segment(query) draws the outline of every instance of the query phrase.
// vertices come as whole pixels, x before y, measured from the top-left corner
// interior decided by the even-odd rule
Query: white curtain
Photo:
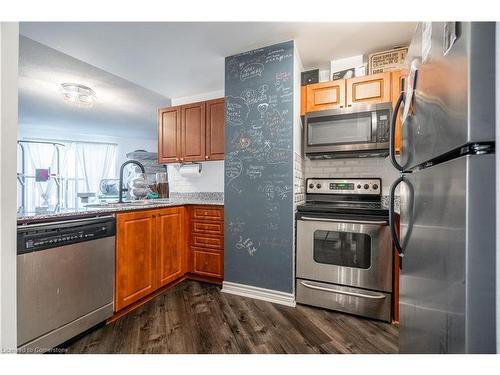
[[[108,178],[114,178],[116,173],[116,145],[110,144],[104,144],[76,143],[75,146],[79,169],[82,173],[85,183],[84,190],[79,190],[79,192],[87,192],[98,193],[101,179]]]
[[[36,169],[50,169],[50,174],[56,174],[61,172],[57,170],[57,147],[51,144],[35,143],[24,143],[26,162],[26,175],[35,177]],[[56,204],[57,202],[56,184],[53,178],[49,178],[48,182],[35,182],[33,177],[27,181],[27,189],[36,190],[37,194],[28,194],[28,201],[27,203],[34,207],[39,206],[47,206]]]
[[[54,145],[41,143],[24,143],[26,154],[26,176],[32,176],[26,179],[26,194],[25,211],[32,211],[41,206],[54,206],[58,203],[57,196],[57,185],[52,177],[48,182],[34,182],[35,170],[39,168],[50,168],[51,174],[59,173],[62,179],[61,190],[61,207],[72,208],[78,206],[77,192],[89,192],[98,194],[101,179],[110,178],[116,178],[116,144],[68,142],[59,142],[65,146],[59,146],[61,171],[57,171],[57,152]]]

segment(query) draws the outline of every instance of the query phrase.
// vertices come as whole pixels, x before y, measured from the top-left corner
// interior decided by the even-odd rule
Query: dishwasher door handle
[[[328,222],[356,224],[361,224],[382,225],[388,225],[388,222],[384,220],[373,221],[367,220],[363,220],[341,219],[334,219],[324,218],[308,217],[304,216],[299,219],[299,220],[312,221],[321,221]]]
[[[339,290],[313,285],[303,281],[300,281],[302,285],[308,288],[327,292],[351,296],[368,299],[374,299],[379,300],[384,299],[387,297],[383,294],[371,295],[358,293]]]
[[[114,215],[109,215],[105,216],[94,216],[90,218],[86,218],[69,220],[55,221],[39,223],[31,224],[20,224],[17,226],[18,230],[22,230],[26,229],[39,227],[44,226],[56,225],[73,224],[77,225],[89,223],[90,222],[114,218]]]

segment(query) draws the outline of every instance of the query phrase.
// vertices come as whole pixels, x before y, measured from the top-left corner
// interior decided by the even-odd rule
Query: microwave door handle
[[[376,111],[372,111],[371,113],[372,121],[371,120],[372,124],[371,133],[372,135],[371,140],[374,144],[375,143],[377,142],[378,124],[377,113]]]
[[[395,152],[395,133],[397,118],[400,109],[403,102],[404,104],[405,94],[402,90],[396,102],[392,115],[391,120],[390,133],[389,152],[390,160],[393,166],[399,171],[403,171],[404,167],[400,165],[396,159]]]
[[[306,287],[312,289],[328,292],[337,294],[341,294],[351,296],[369,299],[382,299],[386,298],[386,296],[382,294],[371,295],[367,294],[363,294],[359,293],[340,290],[323,287],[310,284],[306,282],[302,281],[301,280],[301,284]]]
[[[387,221],[382,220],[378,221],[359,220],[345,219],[334,219],[324,218],[310,217],[304,216],[300,218],[301,220],[310,221],[320,221],[327,222],[344,223],[361,224],[382,225],[388,225]]]

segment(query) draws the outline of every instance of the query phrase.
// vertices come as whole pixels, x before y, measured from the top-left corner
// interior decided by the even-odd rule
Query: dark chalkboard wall
[[[225,65],[225,238],[224,266],[225,281],[238,283],[291,293],[293,289],[293,101],[293,40],[226,58]]]

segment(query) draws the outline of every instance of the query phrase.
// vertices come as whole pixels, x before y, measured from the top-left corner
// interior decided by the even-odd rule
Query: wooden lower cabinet
[[[156,224],[156,257],[157,287],[164,286],[181,277],[185,274],[186,266],[185,253],[186,255],[185,246],[186,248],[184,229],[184,207],[170,208],[159,210],[157,215]]]
[[[191,274],[205,277],[207,281],[221,283],[223,275],[223,206],[195,206],[191,207],[179,206],[173,207],[120,213],[116,215],[117,232],[116,237],[115,292],[114,312],[127,311],[142,303],[161,288],[179,281]]]
[[[137,301],[151,293],[156,289],[155,271],[156,225],[155,211],[147,210],[149,211],[142,211],[119,214],[116,215],[116,223],[117,227],[116,238],[116,258],[115,281],[115,312]]]
[[[223,278],[223,251],[211,251],[202,248],[192,247],[191,249],[193,257],[193,264],[192,273],[204,276],[219,278]]]
[[[193,206],[190,211],[191,223],[189,262],[189,270],[190,274],[210,278],[216,282],[222,282],[223,276],[224,225],[223,220],[223,207],[219,206]]]

